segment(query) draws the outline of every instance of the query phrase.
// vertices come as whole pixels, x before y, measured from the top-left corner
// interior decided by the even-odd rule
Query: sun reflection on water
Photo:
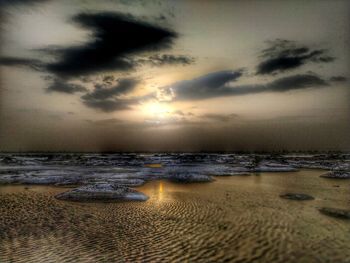
[[[179,184],[177,185],[172,183],[165,180],[154,180],[156,181],[151,181],[140,187],[137,190],[149,196],[149,201],[160,202],[158,203],[174,201],[172,200],[176,197],[176,193],[177,193],[184,190],[184,186]]]
[[[161,201],[163,200],[163,194],[164,188],[163,190],[164,185],[163,187],[163,182],[161,181],[159,182],[158,195],[158,200]]]

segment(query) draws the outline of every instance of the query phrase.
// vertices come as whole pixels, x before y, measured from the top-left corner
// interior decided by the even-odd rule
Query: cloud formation
[[[328,55],[328,51],[324,49],[312,49],[308,47],[303,45],[299,45],[292,41],[284,40],[277,39],[276,41],[270,42],[271,46],[261,52],[261,57],[263,60],[257,65],[257,69],[256,74],[260,75],[273,74],[297,68],[302,66],[307,63],[311,62],[318,63],[326,63],[334,61],[335,58]]]
[[[199,117],[203,118],[201,119],[205,119],[213,121],[227,122],[237,118],[239,116],[236,114],[221,114],[207,113],[209,114],[205,114]]]
[[[36,59],[23,58],[9,57],[0,57],[0,66],[7,66],[12,67],[10,66],[21,67],[28,67],[34,70],[42,70],[42,69],[44,66],[42,62],[40,60]]]
[[[347,78],[343,76],[332,76],[330,79],[330,81],[335,82],[343,82],[347,81]]]
[[[40,3],[45,2],[50,0],[0,0],[0,6],[4,7],[8,6],[23,5],[31,5]]]
[[[96,84],[95,87],[94,91],[83,96],[85,100],[86,99],[91,99],[102,100],[121,95],[126,94],[130,92],[135,89],[136,85],[138,84],[138,80],[131,78],[127,78],[123,79],[120,79],[117,83],[117,84],[111,87],[107,87],[109,86],[105,84]],[[106,80],[106,78],[103,79]]]
[[[101,100],[90,98],[84,98],[84,95],[82,98],[84,105],[91,108],[99,110],[105,112],[110,112],[122,110],[126,110],[130,109],[130,105],[136,103],[136,101],[134,100],[120,99],[116,98],[112,99],[107,99]]]
[[[110,87],[108,83],[109,81],[115,80],[110,76],[104,78],[104,84],[95,84],[95,87],[93,91],[86,94],[81,97],[84,104],[88,107],[100,110],[106,112],[110,112],[120,110],[125,110],[130,109],[130,105],[137,104],[138,102],[138,98],[134,98],[130,99],[121,98],[120,96],[125,95],[129,93],[134,90],[138,83],[137,79],[130,78],[120,79],[114,86]]]
[[[174,38],[176,38],[176,33],[166,29],[140,21],[129,15],[125,15],[117,13],[107,13],[102,13],[90,14],[84,13],[76,15],[73,19],[75,23],[84,28],[92,31],[91,38],[86,44],[58,49],[54,51],[59,57],[58,61],[47,65],[47,70],[59,76],[63,76],[68,77],[86,75],[98,72],[112,70],[128,70],[134,67],[133,61],[129,56],[138,52],[151,51],[155,51],[170,47]]]
[[[226,96],[235,96],[253,94],[265,92],[283,92],[300,89],[311,88],[317,88],[330,85],[325,80],[314,74],[299,74],[280,78],[265,84],[245,85],[231,85],[235,81],[243,74],[239,71],[222,71],[209,74],[192,80],[182,81],[160,89],[165,93],[171,94],[171,100],[200,100]]]
[[[162,96],[167,97],[176,96],[176,100],[194,100],[211,98],[212,97],[223,96],[230,92],[230,88],[226,85],[231,82],[235,81],[241,77],[243,73],[242,69],[236,71],[221,71],[212,73],[190,80],[186,80],[175,83],[167,87],[161,89]]]
[[[9,66],[25,66],[37,70],[46,71],[54,74],[60,78],[64,78],[79,77],[106,71],[119,70],[123,71],[132,69],[139,65],[148,64],[155,66],[174,65],[188,65],[194,63],[194,58],[190,56],[166,54],[155,54],[145,58],[135,59],[134,55],[145,52],[159,51],[171,47],[175,38],[177,38],[177,34],[171,30],[139,20],[132,16],[119,13],[103,12],[99,13],[82,13],[73,17],[72,21],[79,26],[92,32],[85,44],[67,47],[51,46],[44,48],[36,49],[42,54],[51,56],[56,59],[54,62],[46,63],[38,59],[31,59],[16,57],[6,57],[0,58],[0,65]],[[23,1],[17,0],[13,3],[19,3]],[[42,2],[38,0],[34,1],[32,2]]]
[[[54,79],[52,83],[48,86],[47,91],[50,92],[58,92],[70,94],[74,94],[72,93],[87,91],[87,89],[81,85],[77,84],[70,83],[65,81],[61,79],[56,79],[58,78]]]
[[[154,66],[174,65],[181,65],[185,66],[188,65],[193,64],[195,60],[193,57],[189,56],[181,55],[161,54],[157,54],[150,56],[147,58],[138,60],[138,63],[145,64],[150,64]]]

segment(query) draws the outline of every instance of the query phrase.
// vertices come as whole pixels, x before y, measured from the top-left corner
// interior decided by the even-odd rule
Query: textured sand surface
[[[281,173],[263,173],[257,176],[246,176],[217,178],[214,182],[207,184],[175,184],[164,181],[152,181],[136,189],[151,197],[147,202],[107,203],[75,203],[56,200],[53,196],[68,189],[55,187],[37,186],[0,186],[0,262],[309,262],[350,262],[350,221],[327,217],[318,211],[318,207],[328,206],[346,209],[350,209],[350,182],[345,180],[326,180],[319,177],[322,171],[304,170],[299,172]],[[300,202],[282,199],[279,195],[288,192],[300,192],[314,196],[315,200]]]

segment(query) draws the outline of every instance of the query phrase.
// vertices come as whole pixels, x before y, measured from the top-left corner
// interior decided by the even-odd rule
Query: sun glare
[[[145,110],[147,114],[157,118],[166,118],[172,111],[171,107],[167,104],[165,103],[153,102],[145,105]]]

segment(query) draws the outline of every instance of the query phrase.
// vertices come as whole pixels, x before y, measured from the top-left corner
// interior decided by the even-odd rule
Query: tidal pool
[[[75,203],[56,200],[53,195],[67,190],[66,188],[39,186],[0,186],[0,262],[244,262],[350,262],[350,221],[333,218],[322,214],[317,210],[321,206],[350,209],[350,181],[322,178],[318,177],[325,171],[317,170],[302,170],[298,172],[265,173],[242,176],[216,177],[214,182],[199,184],[176,184],[165,181],[152,181],[136,189],[151,197],[145,202],[85,203]],[[288,192],[306,193],[313,196],[316,200],[304,201],[283,200],[279,195]]]

